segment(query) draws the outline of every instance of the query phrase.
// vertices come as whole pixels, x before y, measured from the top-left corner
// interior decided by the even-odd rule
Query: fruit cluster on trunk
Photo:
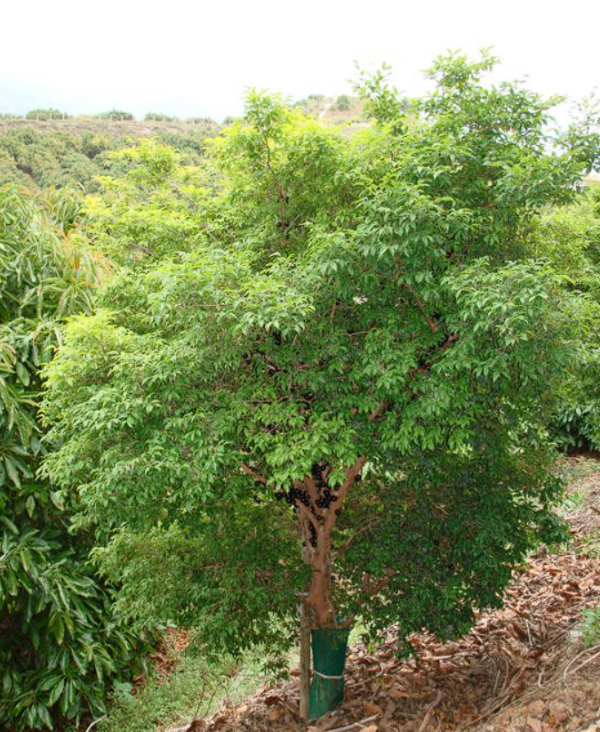
[[[346,469],[344,482],[331,489],[326,481],[331,468],[316,464],[311,475],[294,483],[295,494],[299,497],[294,501],[303,539],[303,561],[310,566],[312,573],[306,604],[314,627],[324,628],[336,626],[336,614],[332,594],[332,533],[341,510],[342,504],[351,486],[359,475],[366,460],[366,457],[359,457],[354,464]]]

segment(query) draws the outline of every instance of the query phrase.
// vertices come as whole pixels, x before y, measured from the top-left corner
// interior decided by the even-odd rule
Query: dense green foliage
[[[299,593],[310,583],[306,604],[318,627],[359,616],[371,631],[396,621],[403,635],[425,627],[444,635],[461,634],[473,623],[474,608],[497,604],[514,566],[536,542],[560,535],[550,510],[559,493],[548,432],[577,330],[571,326],[578,305],[549,261],[532,256],[540,210],[572,199],[575,184],[596,156],[598,137],[573,127],[558,146],[547,133],[546,118],[553,104],[516,85],[488,86],[483,80],[491,59],[471,64],[461,57],[440,58],[430,73],[436,91],[409,107],[387,84],[384,74],[363,78],[359,88],[374,126],[351,137],[334,132],[270,97],[249,93],[246,115],[214,143],[210,159],[193,171],[181,166],[173,153],[158,145],[144,145],[132,154],[133,169],[124,180],[111,183],[94,203],[95,240],[124,266],[103,290],[96,315],[79,317],[68,326],[65,345],[46,371],[49,391],[44,410],[59,448],[44,464],[66,498],[76,492],[82,502],[77,525],[96,528],[104,570],[122,584],[119,611],[143,620],[168,619],[195,625],[213,648],[236,650],[261,641],[272,647],[287,644]]]
[[[88,190],[94,187],[94,176],[105,174],[109,163],[107,153],[115,146],[109,136],[89,134],[80,137],[64,132],[43,132],[30,128],[13,128],[0,135],[0,184],[13,183],[26,187],[32,191],[53,186],[58,188],[67,186],[81,187]]]
[[[178,117],[168,115],[163,113],[152,112],[148,112],[143,119],[147,120],[162,121],[166,121],[171,122],[178,121]]]
[[[61,188],[70,187],[87,192],[93,192],[99,189],[98,177],[107,175],[118,176],[124,174],[127,168],[125,161],[120,161],[112,155],[113,151],[119,151],[131,145],[131,135],[139,136],[140,131],[135,128],[113,132],[110,127],[96,123],[89,126],[84,122],[73,122],[73,127],[68,129],[45,130],[42,125],[36,127],[16,125],[7,127],[0,135],[0,184],[12,183],[25,187],[34,192],[51,187]],[[156,138],[180,151],[190,163],[198,163],[202,158],[207,137],[214,135],[218,128],[213,122],[193,127],[187,126],[178,131],[157,129]]]
[[[553,432],[559,444],[565,449],[600,449],[600,392],[598,388],[600,372],[600,187],[592,184],[569,205],[544,211],[537,223],[532,241],[534,254],[546,257],[561,279],[562,285],[576,305],[576,320],[578,328],[578,337],[572,345],[569,371],[561,386],[561,395],[553,423]]]
[[[84,712],[101,710],[106,693],[105,684],[133,662],[135,638],[118,624],[112,613],[112,594],[94,578],[94,567],[89,564],[89,537],[69,533],[69,506],[60,500],[48,481],[37,477],[37,470],[47,448],[38,418],[41,368],[50,360],[60,339],[60,329],[67,314],[90,311],[92,290],[107,271],[102,259],[90,251],[76,227],[78,200],[67,196],[49,196],[44,205],[7,187],[0,189],[0,728],[20,729],[52,726],[52,719],[77,719]]]
[[[98,119],[117,121],[133,121],[135,118],[133,114],[125,111],[116,109],[113,109],[106,112],[99,113],[94,116]]]
[[[174,252],[192,249],[198,238],[206,233],[206,222],[194,215],[195,210],[206,198],[206,191],[203,186],[206,177],[201,166],[182,165],[182,156],[173,149],[152,140],[144,140],[137,147],[125,150],[112,156],[131,170],[121,177],[105,177],[99,180],[102,186],[101,195],[89,196],[84,206],[88,217],[87,231],[98,247],[109,255],[112,261],[134,268],[147,261],[159,260]]]

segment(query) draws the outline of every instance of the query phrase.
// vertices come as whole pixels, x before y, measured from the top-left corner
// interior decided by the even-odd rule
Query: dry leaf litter
[[[584,504],[568,514],[574,544],[562,554],[550,554],[544,549],[528,559],[507,590],[504,608],[480,613],[472,631],[458,642],[441,642],[427,634],[410,636],[417,655],[409,660],[395,657],[396,636],[392,627],[381,646],[372,654],[360,643],[350,648],[347,665],[346,700],[340,708],[307,727],[299,718],[297,669],[290,681],[262,687],[254,695],[238,705],[225,704],[208,719],[197,719],[187,725],[167,728],[172,732],[355,732],[551,732],[600,731],[600,647],[584,648],[579,631],[583,610],[600,603],[600,559],[585,551],[591,534],[600,529],[600,467],[571,487],[586,496]]]

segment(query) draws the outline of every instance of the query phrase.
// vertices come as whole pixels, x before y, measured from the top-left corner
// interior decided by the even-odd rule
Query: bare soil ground
[[[418,653],[409,661],[397,659],[394,652],[395,638],[393,627],[380,647],[371,652],[362,644],[353,645],[348,658],[346,699],[340,709],[310,725],[307,732],[458,732],[464,730],[475,732],[600,732],[600,644],[600,638],[592,642],[580,632],[584,611],[600,604],[600,545],[595,536],[600,530],[600,463],[582,457],[570,459],[571,482],[566,509],[573,541],[559,553],[549,553],[545,547],[528,559],[507,591],[503,609],[481,613],[473,630],[459,642],[443,643],[426,634],[410,638]],[[298,679],[262,688],[238,706],[225,705],[212,716],[171,730],[196,732],[299,732],[307,729],[298,716]]]

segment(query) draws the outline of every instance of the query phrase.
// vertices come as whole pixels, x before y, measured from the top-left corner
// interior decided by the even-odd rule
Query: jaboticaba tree
[[[77,318],[67,329],[65,344],[49,369],[45,414],[61,447],[46,460],[47,473],[64,489],[79,492],[82,522],[95,525],[106,570],[121,580],[120,610],[144,620],[168,619],[197,626],[212,648],[238,649],[259,641],[271,649],[291,642],[299,593],[304,591],[314,628],[350,624],[357,615],[372,632],[396,622],[402,636],[424,627],[445,636],[461,634],[473,623],[473,608],[497,604],[514,566],[535,543],[557,535],[550,508],[558,493],[545,425],[570,344],[563,292],[547,263],[529,258],[529,237],[537,212],[548,203],[569,200],[581,175],[594,160],[598,138],[573,128],[554,147],[545,122],[553,103],[512,83],[494,87],[482,81],[493,62],[441,58],[430,72],[436,90],[425,98],[404,104],[379,74],[359,82],[373,124],[358,132],[331,129],[286,107],[277,97],[249,93],[245,115],[217,140],[203,169],[182,171],[163,148],[147,146],[123,195],[135,200],[139,224],[124,237],[114,222],[102,240],[118,239],[124,268],[105,286],[97,315]],[[194,236],[169,250],[170,226],[162,226],[161,212],[176,210]],[[108,211],[120,204],[113,185],[103,204]]]

